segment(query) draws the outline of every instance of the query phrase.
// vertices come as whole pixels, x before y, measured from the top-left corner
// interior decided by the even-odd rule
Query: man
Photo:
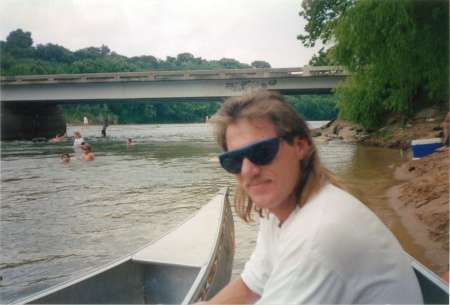
[[[109,125],[108,118],[104,118],[101,131],[102,137],[106,137],[106,130]]]
[[[305,121],[287,104],[282,96],[273,92],[261,90],[240,97],[227,100],[210,122],[215,123],[217,140],[225,152],[219,156],[222,167],[234,175],[238,182],[235,200],[236,213],[247,222],[254,207],[260,214],[260,226],[255,250],[245,266],[240,278],[230,283],[208,302],[214,304],[224,303],[299,304],[315,303],[324,304],[347,303],[406,303],[415,304],[423,302],[421,292],[415,275],[400,245],[393,235],[373,213],[358,200],[340,188],[332,174],[323,167]]]

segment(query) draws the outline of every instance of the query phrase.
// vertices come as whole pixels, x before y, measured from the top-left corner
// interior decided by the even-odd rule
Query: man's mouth
[[[264,180],[254,181],[247,184],[247,188],[249,188],[261,186],[265,185],[271,182],[271,180],[267,179],[268,180]]]

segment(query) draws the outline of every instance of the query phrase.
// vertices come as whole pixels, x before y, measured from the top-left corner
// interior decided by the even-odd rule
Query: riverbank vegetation
[[[124,103],[98,104],[73,104],[63,106],[65,117],[67,122],[77,124],[81,124],[85,116],[88,118],[89,122],[101,124],[104,118],[116,124],[138,124],[161,123],[178,123],[201,122],[205,121],[206,117],[210,117],[217,111],[220,106],[220,101],[213,102],[156,102]],[[330,120],[336,118],[338,111],[334,96],[311,96],[291,96],[287,97],[288,102],[300,113],[302,113],[307,120]]]
[[[381,1],[377,0],[343,0],[339,1],[319,0],[304,0],[302,4],[303,10],[300,14],[307,22],[304,34],[297,37],[307,48],[319,43],[325,46],[309,63],[317,65],[342,65],[351,73],[351,77],[335,91],[341,118],[360,124],[369,129],[375,129],[383,126],[391,115],[401,115],[406,119],[421,109],[432,105],[448,103],[449,93],[449,2],[445,0],[434,0],[430,1],[412,0]]]

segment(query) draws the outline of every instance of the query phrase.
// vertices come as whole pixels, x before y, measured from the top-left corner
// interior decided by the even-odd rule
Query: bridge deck
[[[77,74],[39,75],[12,76],[2,77],[0,95],[2,103],[32,102],[43,103],[78,103],[101,102],[145,101],[203,101],[220,100],[225,97],[237,96],[246,91],[262,88],[279,91],[283,94],[328,94],[340,82],[346,78],[348,74],[340,67],[308,67],[299,68],[259,69],[192,70],[178,71],[159,71]]]
[[[67,83],[84,83],[107,82],[124,82],[147,81],[180,80],[189,80],[246,79],[283,78],[296,78],[320,76],[345,76],[349,74],[341,67],[335,66],[324,66],[320,67],[307,66],[295,68],[279,68],[275,69],[271,68],[231,69],[215,70],[193,70],[171,71],[122,72],[112,73],[63,74],[10,76],[0,77],[1,86],[16,85],[44,84]]]

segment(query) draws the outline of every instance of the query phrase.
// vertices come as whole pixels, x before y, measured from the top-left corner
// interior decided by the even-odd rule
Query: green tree
[[[107,46],[103,45],[100,48],[96,47],[91,47],[85,48],[78,50],[74,53],[75,60],[80,60],[91,59],[95,60],[95,59],[109,55],[110,51],[110,50]]]
[[[47,61],[63,63],[70,63],[74,61],[74,57],[71,51],[61,46],[54,44],[49,43],[45,45],[40,44],[36,46],[35,56],[40,59]]]
[[[319,50],[318,54],[313,55],[313,56],[309,62],[309,65],[314,66],[331,66],[336,65],[335,61],[331,58],[330,52],[332,49],[325,50],[324,46]]]
[[[334,38],[334,30],[336,23],[342,14],[354,4],[355,0],[303,0],[302,5],[302,11],[298,14],[307,21],[307,23],[304,28],[306,33],[298,35],[297,39],[301,40],[304,45],[308,47],[314,47],[317,41],[319,41],[323,44],[326,44]]]
[[[187,62],[193,62],[195,58],[194,57],[191,53],[181,53],[177,55],[177,63],[179,64],[183,64]]]
[[[153,56],[141,56],[137,57],[132,57],[128,60],[131,66],[132,65],[133,66],[133,70],[135,71],[144,70],[157,70],[159,67],[159,62],[157,58]]]
[[[234,59],[228,58],[221,58],[218,63],[220,64],[222,68],[229,69],[249,68],[249,65],[245,65]]]
[[[257,68],[271,68],[271,66],[268,62],[259,60],[257,61],[253,61],[251,64],[252,67]]]
[[[438,0],[434,1],[402,0],[390,1],[382,0],[338,1],[329,1],[328,8],[322,0],[308,0],[303,3],[316,10],[305,11],[304,15],[310,13],[307,19],[311,32],[300,37],[305,45],[313,45],[315,40],[329,41],[333,40],[335,44],[329,53],[334,61],[345,66],[352,74],[345,83],[336,90],[342,117],[360,123],[369,128],[380,126],[388,113],[400,113],[407,116],[425,105],[448,100],[448,44],[449,30],[448,1]],[[326,14],[328,10],[333,13]]]
[[[7,48],[12,49],[19,48],[23,49],[32,47],[33,41],[31,37],[31,32],[25,32],[21,29],[17,29],[17,30],[10,32],[6,39],[6,44]]]
[[[21,29],[17,29],[17,30],[10,32],[6,39],[6,42],[2,46],[2,53],[8,53],[12,55],[16,58],[28,58],[33,57],[34,50],[32,47],[33,41],[31,37],[31,32],[25,32]]]
[[[287,96],[286,98],[289,103],[307,120],[331,120],[336,118],[338,114],[338,109],[336,103],[336,97],[332,95],[304,95],[300,96]]]

